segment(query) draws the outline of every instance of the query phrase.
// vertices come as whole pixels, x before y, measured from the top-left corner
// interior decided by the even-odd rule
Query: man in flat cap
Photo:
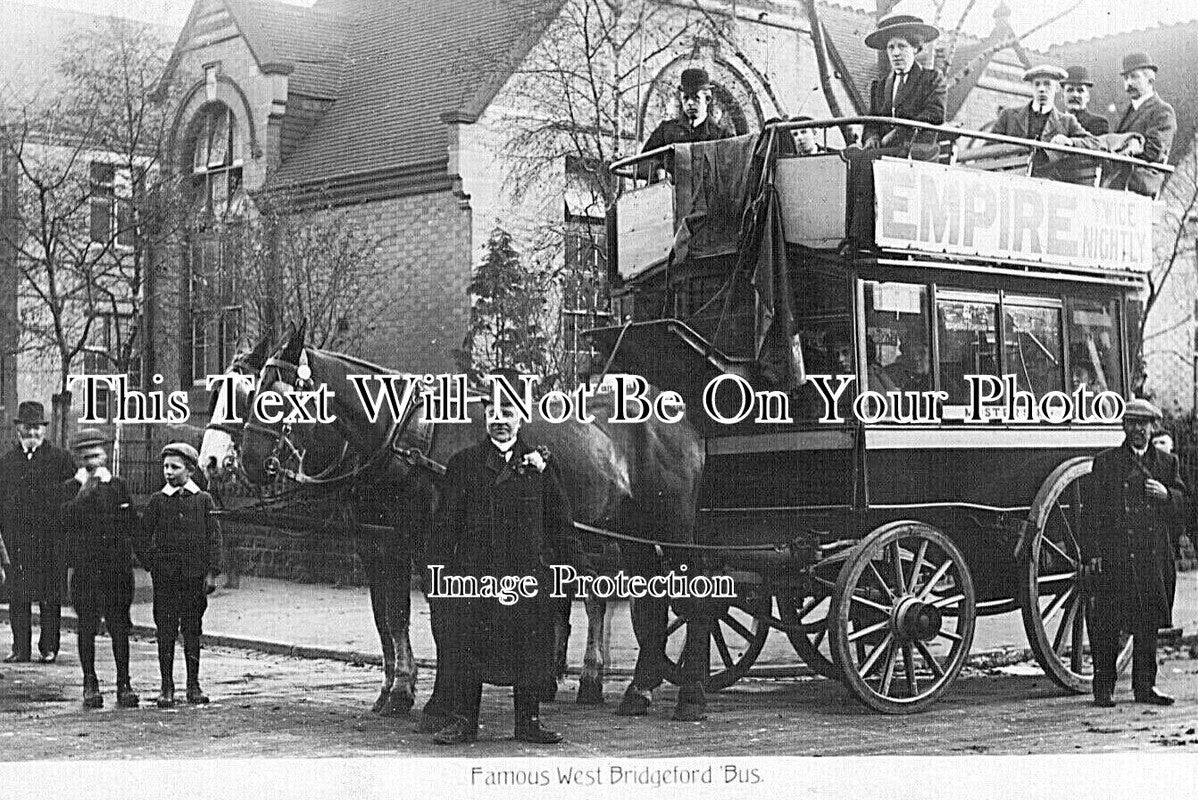
[[[1054,103],[1060,84],[1068,75],[1064,69],[1050,65],[1042,65],[1027,69],[1023,75],[1023,81],[1031,83],[1033,94],[1030,103],[1014,108],[1002,109],[992,129],[992,133],[1061,145],[1095,150],[1102,149],[1098,139],[1083,128],[1071,114],[1059,111]],[[1032,157],[1031,176],[1071,182],[1086,182],[1076,156],[1037,149]],[[1089,182],[1094,182],[1094,172],[1088,172]]]
[[[699,67],[691,67],[683,70],[678,88],[680,116],[662,122],[651,134],[642,151],[647,152],[670,144],[712,141],[731,137],[734,133],[711,117],[712,89],[707,71]],[[655,163],[655,168],[670,170],[673,162],[670,153]]]
[[[1115,133],[1136,133],[1143,139],[1142,150],[1138,155],[1142,160],[1152,163],[1166,163],[1177,128],[1176,114],[1173,107],[1158,96],[1155,90],[1157,67],[1145,53],[1131,53],[1123,59],[1122,77],[1130,102],[1115,128]],[[1165,173],[1128,165],[1111,165],[1104,180],[1104,186],[1117,189],[1126,189],[1149,196],[1156,196],[1163,182]]]
[[[1093,693],[1095,705],[1111,708],[1117,676],[1116,665],[1121,631],[1133,636],[1133,694],[1135,702],[1168,706],[1174,699],[1155,689],[1157,630],[1170,625],[1176,575],[1171,534],[1184,524],[1183,516],[1186,488],[1180,479],[1178,458],[1150,446],[1152,428],[1162,413],[1145,399],[1130,400],[1123,416],[1125,439],[1121,446],[1100,453],[1094,460],[1092,472],[1082,485],[1082,523],[1078,534],[1087,589],[1086,614],[1093,664]]]
[[[45,441],[47,421],[42,403],[28,401],[19,403],[15,423],[18,443],[0,458],[0,530],[9,551],[11,566],[9,573],[10,620],[13,638],[11,654],[3,660],[10,662],[27,662],[31,660],[32,615],[31,604],[35,600],[39,603],[40,617],[39,649],[42,663],[54,663],[59,650],[62,590],[66,580],[66,550],[59,523],[60,486],[75,474],[75,462],[67,452]]]
[[[1106,117],[1089,112],[1088,107],[1091,97],[1090,91],[1093,83],[1085,66],[1071,66],[1066,68],[1066,77],[1060,82],[1065,100],[1066,110],[1075,117],[1081,126],[1092,135],[1101,136],[1110,132],[1110,122]]]
[[[915,60],[926,44],[939,36],[939,29],[912,15],[894,15],[880,21],[877,29],[867,35],[865,42],[868,47],[886,52],[891,70],[884,79],[875,80],[871,87],[870,116],[894,117],[934,124],[943,124],[946,116],[946,85],[943,75],[934,68],[923,67]],[[909,128],[870,123],[863,127],[863,143],[866,148],[899,148],[904,156],[913,142],[935,143],[937,137],[934,132],[921,133]]]

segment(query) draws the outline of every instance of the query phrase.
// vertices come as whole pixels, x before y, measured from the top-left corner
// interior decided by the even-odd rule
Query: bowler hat
[[[1146,419],[1157,421],[1162,420],[1162,412],[1148,400],[1141,398],[1135,398],[1127,403],[1124,413],[1124,419]]]
[[[700,67],[691,67],[683,70],[680,77],[679,89],[684,93],[689,94],[694,94],[701,90],[710,88],[710,80],[708,72],[704,69]]]
[[[39,425],[46,425],[50,423],[45,418],[45,411],[42,403],[34,401],[19,402],[17,416],[14,420],[16,424]]]
[[[924,43],[930,42],[938,37],[940,32],[936,26],[925,23],[921,18],[911,15],[893,15],[878,22],[878,28],[866,36],[865,43],[868,47],[878,50],[884,50],[891,38],[898,37],[909,39],[914,38]]]
[[[1094,85],[1089,75],[1088,68],[1084,66],[1069,66],[1066,71],[1066,77],[1061,83],[1068,84],[1084,85],[1090,87]]]
[[[70,445],[72,451],[77,452],[93,447],[100,446],[106,446],[110,440],[101,430],[94,428],[83,428],[78,430],[71,440]]]
[[[1121,75],[1125,75],[1135,70],[1145,68],[1151,69],[1157,72],[1158,68],[1146,54],[1142,52],[1135,52],[1125,56],[1122,63]]]
[[[167,445],[161,449],[160,457],[164,459],[168,456],[174,456],[180,458],[193,470],[198,470],[199,456],[194,447],[185,442],[175,442]]]
[[[1063,69],[1057,66],[1048,64],[1042,64],[1026,69],[1022,76],[1022,80],[1029,82],[1038,77],[1047,77],[1059,81],[1063,81],[1068,77],[1068,73]]]

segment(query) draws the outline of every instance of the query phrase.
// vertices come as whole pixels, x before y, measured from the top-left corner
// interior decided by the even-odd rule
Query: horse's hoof
[[[556,679],[549,679],[542,683],[538,693],[540,702],[545,703],[550,703],[555,701],[558,688]]]
[[[695,722],[703,720],[707,717],[705,703],[679,702],[676,706],[672,718],[673,720],[683,722]]]
[[[374,703],[371,708],[371,712],[377,714],[381,714],[388,703],[390,695],[389,690],[383,689]]]
[[[579,680],[579,686],[576,703],[582,705],[602,705],[604,702],[603,687],[601,679],[584,676]]]
[[[642,716],[647,715],[651,699],[630,688],[624,694],[620,704],[615,713],[618,716]]]
[[[408,714],[414,704],[414,697],[408,692],[404,692],[393,690],[390,694],[388,701],[385,703],[381,711],[382,716],[393,717],[404,716]]]

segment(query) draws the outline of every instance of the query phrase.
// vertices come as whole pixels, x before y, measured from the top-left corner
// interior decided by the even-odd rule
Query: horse
[[[612,423],[611,395],[600,394],[590,406],[595,422],[550,422],[537,415],[521,429],[530,445],[546,447],[559,464],[575,521],[631,535],[619,544],[621,562],[627,574],[651,577],[664,569],[660,550],[644,538],[682,547],[693,542],[697,497],[704,453],[696,430],[686,421],[670,423],[655,419],[636,424]],[[440,424],[428,421],[429,405],[420,398],[395,414],[385,403],[373,420],[357,397],[350,375],[392,376],[386,370],[358,359],[305,347],[300,329],[266,363],[257,381],[260,389],[293,392],[302,385],[328,387],[334,427],[354,452],[352,474],[359,488],[372,481],[371,495],[395,511],[389,519],[409,532],[392,555],[390,577],[407,603],[409,557],[420,563],[420,531],[427,529],[434,512],[440,476],[438,468],[452,455],[485,435],[481,403],[467,403],[470,424]],[[672,666],[665,654],[669,598],[645,597],[630,605],[639,648],[635,669],[616,714],[637,715],[647,713],[652,691],[662,683]],[[697,612],[689,624],[679,672],[682,684],[673,716],[680,720],[701,719],[705,714],[704,680],[708,664],[709,619]],[[252,421],[246,424],[241,443],[242,469],[252,482],[268,480],[287,451],[286,441],[299,426],[277,423],[272,426]],[[441,671],[424,714],[445,712]],[[601,690],[601,663],[584,674],[579,692]],[[434,610],[434,638],[441,653],[448,631],[439,630]]]

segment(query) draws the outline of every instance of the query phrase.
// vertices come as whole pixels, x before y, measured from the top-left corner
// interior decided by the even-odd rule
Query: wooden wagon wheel
[[[714,692],[728,687],[747,674],[763,648],[771,628],[772,610],[772,596],[753,595],[739,598],[724,607],[712,622],[710,637],[712,660],[709,674],[704,683],[705,690]],[[667,679],[676,684],[680,682],[679,660],[684,646],[689,617],[677,615],[672,607],[667,632]]]
[[[1020,544],[1018,598],[1029,643],[1040,666],[1055,683],[1071,692],[1088,693],[1092,685],[1092,664],[1088,652],[1083,596],[1079,579],[1081,562],[1079,536],[1082,513],[1081,481],[1091,472],[1093,461],[1087,456],[1064,461],[1044,481],[1033,502]],[[1132,641],[1124,641],[1115,666],[1121,673],[1131,663]]]
[[[829,623],[833,657],[844,674],[844,682],[864,704],[880,712],[898,714],[915,712],[931,704],[953,683],[968,655],[977,619],[973,583],[963,555],[947,536],[931,526],[914,520],[887,523],[866,536],[849,554],[836,584]]]
[[[786,634],[799,656],[817,674],[836,680],[843,679],[843,673],[833,661],[828,633],[828,616],[839,571],[851,550],[846,550],[820,562],[812,568],[809,583],[803,590],[790,586],[777,590],[777,602],[781,628]]]

